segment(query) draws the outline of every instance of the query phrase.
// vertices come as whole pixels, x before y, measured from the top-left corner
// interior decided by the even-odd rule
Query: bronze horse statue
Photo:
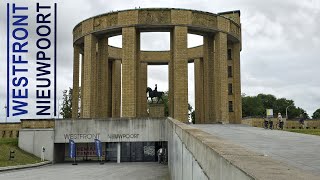
[[[163,103],[163,98],[162,97],[164,93],[164,92],[159,91],[158,93],[158,91],[154,91],[149,87],[148,86],[146,92],[150,93],[149,94],[149,98],[148,96],[147,99],[150,98],[151,98],[151,102],[153,103],[153,98],[156,97],[157,97],[158,100],[157,101],[158,104],[160,99],[161,99]]]

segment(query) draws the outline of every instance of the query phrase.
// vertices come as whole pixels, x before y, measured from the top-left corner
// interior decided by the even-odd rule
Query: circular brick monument
[[[79,96],[79,74],[81,70],[81,104],[77,98],[73,98],[73,118],[78,118],[79,108],[81,118],[93,118],[120,117],[120,112],[122,108],[122,117],[147,117],[147,109],[146,92],[147,82],[147,64],[168,64],[169,70],[169,112],[170,116],[181,121],[186,121],[188,117],[188,63],[194,63],[195,75],[195,99],[196,123],[215,123],[219,122],[230,123],[240,123],[241,115],[240,61],[241,37],[240,11],[232,11],[215,14],[207,12],[183,9],[155,8],[157,9],[136,9],[106,13],[85,20],[76,25],[73,31],[74,61],[73,72],[73,97]],[[170,51],[140,51],[140,32],[170,32],[171,39],[170,44]],[[191,48],[187,47],[187,33],[195,34],[203,36],[203,45]],[[122,35],[122,48],[113,47],[108,45],[108,37]]]

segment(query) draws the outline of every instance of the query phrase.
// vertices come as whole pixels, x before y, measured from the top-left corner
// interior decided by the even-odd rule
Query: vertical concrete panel
[[[192,179],[195,180],[208,180],[208,178],[204,173],[202,169],[199,165],[197,161],[193,158],[192,159]]]
[[[203,99],[204,105],[204,122],[202,123],[214,123],[216,122],[215,113],[214,109],[216,104],[215,98],[215,94],[214,73],[215,72],[214,65],[214,38],[212,34],[207,34],[202,38],[204,39],[203,50],[203,70],[204,68],[203,75],[203,85],[204,83],[203,91],[204,101]]]
[[[205,171],[208,177],[215,179],[220,179],[221,175],[221,156],[211,149],[212,148],[207,147],[205,152],[206,160],[206,164],[202,167],[204,167],[204,171]]]
[[[201,59],[195,59],[194,61],[195,87],[195,123],[204,123],[204,94],[203,71],[203,60]]]
[[[21,148],[23,150],[32,154],[33,152],[34,136],[34,132],[32,131],[27,131],[20,129],[19,134],[19,139],[18,144],[19,148]]]
[[[241,93],[241,84],[240,69],[241,71],[240,62],[240,49],[241,44],[238,42],[239,43],[235,43],[234,42],[232,50],[233,56],[232,62],[233,60],[233,87],[234,91],[233,92],[234,98],[234,102],[233,102],[235,118],[233,122],[237,124],[241,124],[242,112]]]
[[[137,113],[137,101],[136,103],[137,95],[137,74],[139,66],[138,68],[137,63],[138,63],[137,54],[137,33],[135,27],[128,27],[126,28],[122,28],[122,35],[123,39],[122,44],[122,116],[125,117],[136,117]]]
[[[174,143],[173,147],[174,145],[173,153],[174,151],[173,159],[174,177],[175,180],[183,180],[182,169],[183,171],[183,162],[182,157],[183,155],[182,142],[177,134],[174,131],[173,135]]]
[[[233,179],[233,172],[232,174],[233,166],[229,163],[231,162],[227,162],[224,158],[222,161],[221,159],[221,175],[220,179],[223,180],[229,180]]]
[[[95,116],[96,105],[94,100],[96,96],[95,90],[97,89],[96,87],[97,83],[96,78],[96,43],[97,41],[95,37],[91,34],[85,36],[84,47],[84,54],[85,58],[84,63],[84,73],[83,75],[84,79],[83,90],[84,88],[82,102],[83,100],[83,117],[86,118],[94,118]]]
[[[53,160],[54,144],[54,130],[52,129],[45,129],[41,130],[35,129],[30,129],[26,130],[22,129],[21,131],[20,129],[19,144],[19,148],[34,155],[41,158],[41,154],[42,146],[44,146],[46,150],[45,153],[45,159],[52,161]]]
[[[168,166],[171,179],[175,179],[173,177],[174,172],[173,171],[173,159],[172,161],[173,157],[173,133],[172,129],[173,124],[170,120],[166,120],[166,125],[168,145]]]
[[[174,27],[173,36],[173,61],[174,59],[173,68],[173,82],[174,90],[173,88],[174,114],[174,118],[181,121],[187,121],[188,119],[188,70],[187,47],[187,31],[188,31],[187,27],[177,26]]]
[[[54,131],[53,129],[51,130],[43,130],[35,131],[34,146],[34,154],[39,157],[41,157],[41,154],[42,146],[45,147],[45,151],[44,156],[45,154],[45,159],[48,160],[53,161],[54,151]]]
[[[100,118],[104,117],[108,117],[108,113],[109,105],[108,101],[109,97],[108,98],[109,91],[108,93],[109,87],[108,88],[109,83],[109,79],[108,75],[109,75],[108,69],[109,71],[108,54],[108,38],[106,37],[101,37],[98,41],[98,93],[97,97],[98,109],[98,117]]]
[[[227,34],[221,32],[217,32],[215,36],[215,68],[214,68],[217,73],[214,78],[215,78],[215,88],[216,94],[217,100],[216,98],[217,105],[215,109],[216,113],[217,121],[223,122],[225,123],[229,123],[228,106],[228,80],[227,67],[228,69],[227,62]]]
[[[192,160],[192,156],[190,152],[186,148],[185,144],[183,144],[183,160],[182,165],[183,163],[183,167],[182,171],[183,169],[182,175],[183,175],[182,179],[185,180],[192,180],[193,174],[192,174],[193,172],[192,163],[193,165]]]
[[[121,103],[121,60],[114,60],[112,66],[112,117],[120,117]]]
[[[74,51],[73,68],[73,91],[72,108],[72,118],[78,118],[78,114],[79,106],[78,108],[79,100],[79,65],[79,58],[80,48],[76,45],[74,45]]]
[[[228,172],[225,172],[231,174],[231,178],[229,179],[234,180],[252,180],[252,178],[250,177],[242,171],[240,169],[236,168],[233,165],[229,170],[228,168]]]

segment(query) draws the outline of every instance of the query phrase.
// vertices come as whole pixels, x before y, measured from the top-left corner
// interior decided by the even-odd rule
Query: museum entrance
[[[117,162],[118,154],[118,148],[120,148],[120,162],[154,162],[158,161],[157,151],[161,148],[167,149],[167,142],[163,141],[158,142],[111,142],[105,143],[107,142],[102,142],[102,160],[106,162]],[[94,143],[76,143],[76,161],[80,163],[83,162],[98,162],[99,160],[96,154],[96,149]],[[72,162],[75,160],[69,157],[69,144],[67,143],[63,144],[58,142],[55,146],[55,162]],[[167,154],[164,155],[167,156]]]

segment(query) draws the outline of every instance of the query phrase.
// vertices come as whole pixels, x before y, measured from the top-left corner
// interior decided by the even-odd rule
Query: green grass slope
[[[28,164],[32,164],[40,162],[40,158],[37,157],[20,149],[18,146],[18,139],[10,138],[2,138],[4,139],[0,139],[0,167],[12,166]],[[14,150],[15,151],[13,159],[9,160],[9,156],[10,150]]]

